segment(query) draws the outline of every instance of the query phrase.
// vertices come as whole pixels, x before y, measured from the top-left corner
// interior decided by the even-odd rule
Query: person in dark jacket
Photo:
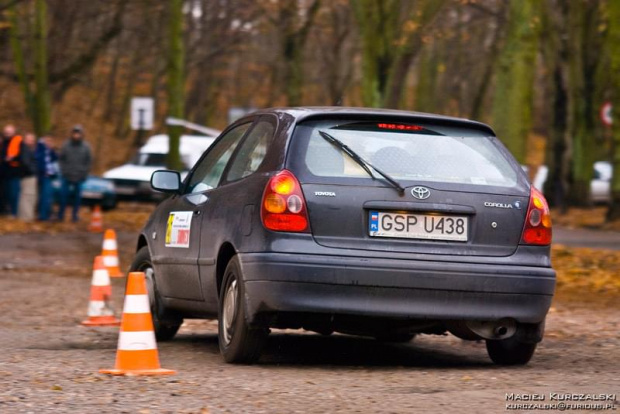
[[[58,217],[59,221],[64,221],[65,210],[69,197],[73,197],[73,209],[72,220],[76,223],[79,219],[79,209],[81,201],[81,196],[82,186],[90,171],[92,163],[92,155],[90,147],[88,143],[84,141],[84,135],[82,125],[77,125],[73,127],[70,137],[62,146],[59,156],[60,173],[62,178],[61,182],[60,205]]]
[[[30,132],[24,135],[20,153],[21,176],[20,183],[20,196],[18,206],[18,218],[26,222],[32,222],[35,218],[37,195],[37,167],[35,155],[37,142],[35,135]]]
[[[39,220],[46,221],[50,219],[53,200],[53,187],[52,182],[58,175],[58,156],[53,147],[53,138],[50,136],[44,136],[38,141],[36,152],[38,188],[39,198],[37,210]]]

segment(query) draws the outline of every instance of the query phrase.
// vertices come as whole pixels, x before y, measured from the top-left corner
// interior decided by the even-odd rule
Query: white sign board
[[[153,129],[154,117],[154,99],[150,97],[133,97],[131,103],[131,128],[134,130],[149,130]]]

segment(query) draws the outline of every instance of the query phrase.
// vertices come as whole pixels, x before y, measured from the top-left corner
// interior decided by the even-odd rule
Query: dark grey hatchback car
[[[173,338],[185,318],[217,318],[219,322],[219,345],[226,362],[249,363],[257,360],[271,328],[301,328],[327,335],[336,332],[374,337],[381,341],[407,342],[417,334],[453,334],[465,340],[486,340],[488,353],[495,364],[527,364],[543,337],[544,323],[555,289],[555,273],[550,264],[551,221],[546,199],[529,184],[527,176],[487,125],[467,120],[420,113],[342,107],[273,109],[256,112],[230,125],[205,153],[182,183],[177,172],[160,170],[152,175],[153,188],[172,194],[156,208],[140,236],[132,269],[146,272],[156,334],[160,340]]]

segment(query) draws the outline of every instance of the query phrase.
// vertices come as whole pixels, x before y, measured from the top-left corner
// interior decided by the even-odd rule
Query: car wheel
[[[500,365],[524,365],[528,363],[534,354],[537,344],[535,343],[528,343],[520,342],[514,337],[502,340],[487,340],[486,343],[487,351],[489,356],[494,363]]]
[[[377,341],[389,343],[405,343],[409,342],[415,338],[415,334],[407,333],[385,333],[374,336]]]
[[[227,363],[237,363],[250,364],[258,360],[269,333],[268,329],[258,328],[252,328],[247,324],[245,316],[244,285],[240,266],[236,256],[231,259],[226,268],[220,293],[218,327],[219,349]]]
[[[154,275],[154,268],[152,264],[149,251],[147,246],[143,246],[136,254],[130,268],[130,271],[137,272],[144,272],[146,281],[147,288],[155,335],[157,340],[164,341],[172,339],[176,334],[183,322],[183,319],[172,315],[167,311],[163,305],[156,287]]]

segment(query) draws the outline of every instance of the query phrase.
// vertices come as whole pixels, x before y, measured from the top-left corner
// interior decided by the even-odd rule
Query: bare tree
[[[183,23],[184,19],[183,10],[183,0],[170,0],[168,12],[168,51],[167,55],[168,65],[167,75],[168,89],[168,114],[173,117],[180,118],[184,118],[185,80],[185,64],[184,66],[185,55],[183,31]],[[180,138],[182,131],[181,127],[171,125],[168,129],[169,140],[168,167],[175,170],[182,170],[182,164],[179,150],[180,142]]]

